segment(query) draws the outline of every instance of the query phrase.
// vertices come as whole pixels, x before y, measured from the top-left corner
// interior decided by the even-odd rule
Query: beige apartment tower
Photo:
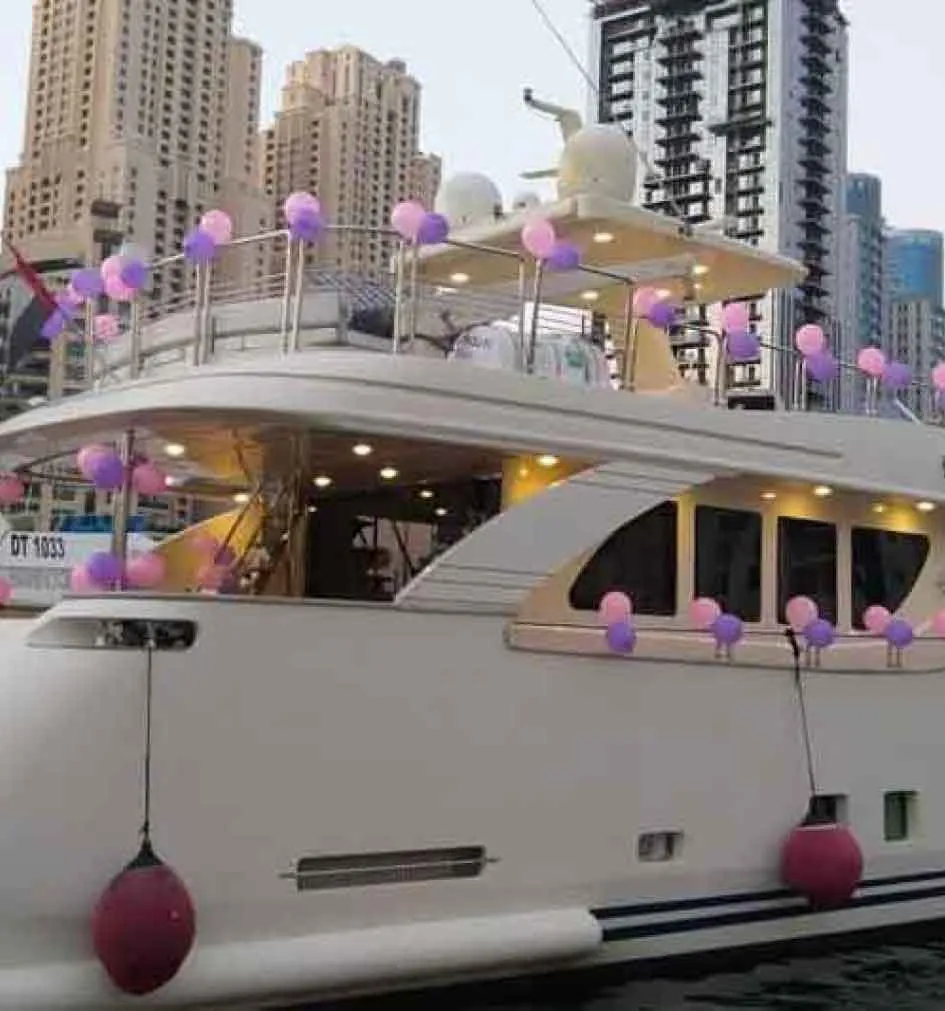
[[[440,158],[419,152],[420,86],[400,59],[383,62],[353,46],[314,51],[287,68],[281,103],[272,126],[261,135],[261,182],[269,196],[277,225],[282,223],[281,204],[288,193],[303,189],[317,194],[331,223],[387,227],[391,209],[400,199],[415,198],[431,208],[440,179]],[[333,235],[309,255],[320,266],[370,277],[382,277],[388,269],[391,244],[376,235],[352,232]]]
[[[4,227],[32,260],[71,259],[94,263],[102,252],[93,211],[103,203],[115,205],[118,215],[115,231],[158,258],[179,250],[183,237],[205,210],[219,205],[232,214],[240,231],[256,231],[268,224],[270,203],[257,188],[256,139],[258,133],[262,53],[257,45],[231,36],[232,0],[208,0],[183,4],[173,0],[34,0],[27,116],[20,165],[8,171]],[[174,296],[188,283],[183,266],[154,275],[156,298]],[[240,274],[258,269],[254,259],[228,258],[223,269]]]

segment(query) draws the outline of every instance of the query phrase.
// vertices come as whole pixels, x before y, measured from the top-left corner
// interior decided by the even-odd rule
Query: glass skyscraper
[[[945,253],[943,249],[943,234],[928,230],[891,230],[887,237],[887,251],[890,292],[892,299],[913,301],[926,300],[936,307],[941,307],[943,303],[943,275],[945,271]]]

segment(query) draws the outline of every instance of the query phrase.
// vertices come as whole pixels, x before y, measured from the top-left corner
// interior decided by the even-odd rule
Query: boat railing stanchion
[[[124,572],[127,550],[127,536],[131,511],[133,462],[135,449],[135,434],[132,428],[123,433],[120,444],[120,457],[122,461],[124,472],[121,486],[114,495],[111,546],[111,553],[121,562],[121,571]],[[121,588],[120,582],[116,589]]]
[[[634,317],[634,302],[635,290],[633,282],[629,282],[626,287],[624,321],[623,357],[621,363],[621,388],[630,392],[634,391],[637,351],[637,322]]]
[[[84,338],[84,369],[85,387],[89,390],[94,389],[95,375],[95,364],[94,360],[95,350],[95,305],[93,299],[87,299],[84,306],[83,334]]]
[[[728,359],[726,342],[721,332],[705,331],[716,341],[716,368],[714,396],[715,406],[723,406],[726,402],[728,384],[727,379]]]
[[[195,296],[194,305],[194,339],[192,351],[192,364],[196,366],[201,364],[201,339],[203,315],[202,309],[203,277],[205,266],[196,262],[193,275]]]
[[[538,332],[544,274],[544,260],[538,259],[535,266],[534,276],[531,323],[525,359],[525,372],[532,375],[535,368]]]
[[[211,356],[211,309],[212,305],[211,296],[211,286],[213,274],[213,261],[211,260],[205,265],[203,277],[204,290],[202,297],[200,333],[200,345],[201,355],[199,364],[205,364]]]
[[[280,346],[283,354],[288,353],[288,337],[292,296],[293,261],[295,250],[295,244],[287,230],[284,234],[286,246],[284,261],[283,281],[280,324]]]
[[[410,245],[410,287],[409,310],[407,334],[407,339],[411,342],[415,340],[418,320],[418,308],[419,294],[418,285],[419,263],[420,243],[415,239]]]
[[[394,313],[391,351],[394,355],[399,353],[404,328],[405,314],[404,298],[405,293],[406,257],[406,245],[404,240],[400,238],[397,247],[395,272]]]
[[[305,252],[303,239],[292,240],[296,246],[293,287],[293,304],[289,348],[291,354],[300,351],[300,336],[304,286]]]
[[[129,364],[129,374],[132,379],[138,378],[141,372],[142,356],[142,331],[140,294],[132,302],[130,308]],[[94,357],[94,332],[92,336],[91,350]]]
[[[518,277],[518,370],[524,373],[527,368],[526,343],[527,336],[526,327],[525,309],[527,300],[528,286],[527,264],[525,258],[519,258]]]

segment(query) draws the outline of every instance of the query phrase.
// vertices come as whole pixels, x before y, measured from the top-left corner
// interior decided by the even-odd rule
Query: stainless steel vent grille
[[[473,878],[481,875],[487,863],[491,862],[483,846],[462,847],[303,857],[299,859],[295,871],[280,876],[285,879],[295,880],[298,891],[321,890],[453,879]]]

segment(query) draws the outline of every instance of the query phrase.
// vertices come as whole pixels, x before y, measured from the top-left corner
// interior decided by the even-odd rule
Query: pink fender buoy
[[[853,834],[847,826],[836,823],[805,822],[793,829],[784,844],[781,856],[781,877],[785,885],[806,897],[813,907],[819,909],[831,909],[843,906],[851,899],[861,879],[863,868],[862,852]]]
[[[97,902],[92,916],[92,933],[95,952],[115,986],[126,994],[141,995],[151,993],[167,983],[176,975],[192,949],[196,928],[194,907],[187,888],[175,872],[155,855],[149,842],[145,841],[135,859],[111,881]]]

